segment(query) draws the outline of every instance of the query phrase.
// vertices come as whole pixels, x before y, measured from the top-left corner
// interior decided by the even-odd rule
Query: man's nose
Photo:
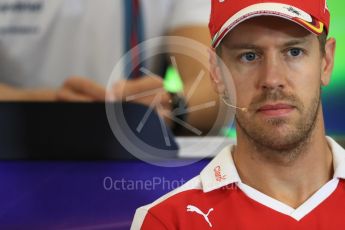
[[[262,64],[259,77],[259,87],[264,90],[281,89],[281,90],[285,88],[287,83],[287,79],[288,71],[284,62],[280,56],[279,54],[270,54],[268,55],[267,55]]]

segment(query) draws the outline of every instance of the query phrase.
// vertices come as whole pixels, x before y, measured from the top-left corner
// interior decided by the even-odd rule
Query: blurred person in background
[[[207,25],[211,2],[203,0],[103,0],[99,1],[89,0],[52,0],[48,1],[36,0],[25,1],[8,0],[0,2],[0,101],[51,101],[84,102],[105,101],[105,87],[114,66],[126,52],[141,42],[151,38],[164,35],[179,36],[190,38],[209,46],[210,38]],[[186,122],[201,130],[206,131],[212,126],[217,115],[218,107],[218,96],[209,89],[209,79],[206,75],[201,81],[188,103],[189,108],[214,100],[217,104],[212,107],[189,113]],[[131,79],[125,78],[114,86],[121,98],[149,90],[163,87],[163,78],[135,76]],[[184,86],[184,95],[187,95],[200,71],[204,67],[196,61],[179,55],[175,55]],[[171,95],[163,90],[161,102],[165,110],[171,111]],[[154,96],[140,99],[136,102],[150,105]]]

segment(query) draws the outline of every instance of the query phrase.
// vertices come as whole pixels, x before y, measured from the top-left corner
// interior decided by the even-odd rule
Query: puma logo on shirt
[[[209,225],[211,228],[212,226],[211,222],[210,222],[208,217],[210,213],[214,210],[213,208],[209,209],[210,210],[206,213],[208,214],[205,214],[198,208],[192,205],[188,205],[187,208],[187,212],[194,212],[204,217],[205,220]]]

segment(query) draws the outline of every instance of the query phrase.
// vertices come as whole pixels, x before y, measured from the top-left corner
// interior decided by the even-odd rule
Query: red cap
[[[227,33],[240,23],[248,19],[259,16],[275,16],[287,19],[295,22],[317,35],[320,35],[325,28],[328,34],[330,21],[330,14],[327,5],[327,0],[272,0],[268,1],[264,0],[212,0],[212,6],[209,27],[212,38],[212,47],[216,48]]]

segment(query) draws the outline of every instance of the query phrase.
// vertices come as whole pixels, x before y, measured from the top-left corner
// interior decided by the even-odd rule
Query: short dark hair
[[[322,55],[325,55],[325,47],[327,40],[327,34],[325,30],[324,30],[322,34],[318,36],[318,38],[320,46],[320,50]]]

